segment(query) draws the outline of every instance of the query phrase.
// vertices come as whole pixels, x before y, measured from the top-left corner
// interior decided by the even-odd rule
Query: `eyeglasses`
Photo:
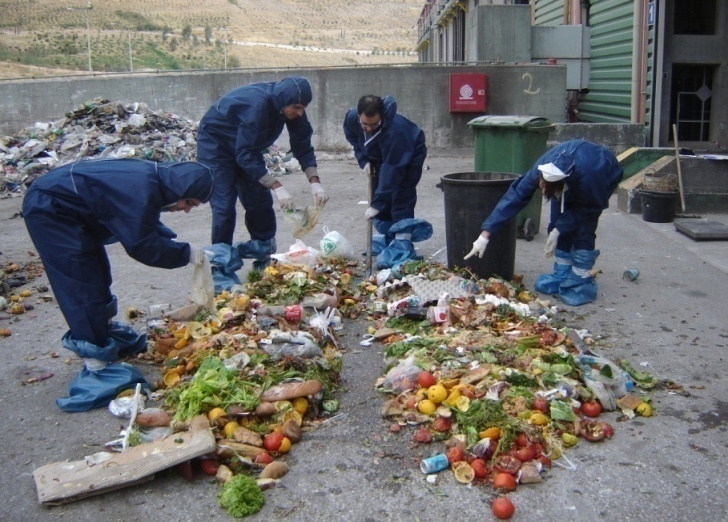
[[[359,120],[360,126],[363,128],[368,129],[375,130],[380,128],[382,124],[381,118],[378,122],[374,123],[368,123],[362,122],[360,118]]]

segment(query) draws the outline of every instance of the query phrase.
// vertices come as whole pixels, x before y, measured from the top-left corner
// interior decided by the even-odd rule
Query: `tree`
[[[170,41],[169,46],[170,51],[174,52],[175,51],[176,51],[178,45],[177,40],[176,38],[172,38]]]
[[[192,30],[191,26],[188,24],[183,27],[182,32],[182,38],[185,40],[189,40],[191,36]]]
[[[205,42],[208,46],[211,42],[212,34],[212,28],[208,25],[206,25],[204,30]]]

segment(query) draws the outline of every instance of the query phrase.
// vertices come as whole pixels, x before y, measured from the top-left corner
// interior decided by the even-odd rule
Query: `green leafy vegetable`
[[[650,389],[657,385],[658,381],[655,377],[645,372],[641,372],[634,369],[629,362],[622,358],[619,363],[623,370],[627,372],[637,385],[644,389]]]
[[[226,408],[232,404],[238,404],[249,410],[253,410],[259,404],[253,385],[239,378],[235,370],[228,370],[219,358],[209,357],[202,362],[197,372],[190,382],[181,384],[179,393],[171,394],[167,397],[167,404],[176,410],[175,417],[179,420],[186,420],[217,407]]]
[[[557,420],[562,420],[572,422],[576,420],[576,417],[572,409],[571,405],[559,400],[552,400],[550,403],[550,415],[552,419]]]
[[[231,517],[240,518],[256,513],[260,511],[265,501],[262,491],[253,478],[242,474],[238,474],[225,484],[222,490],[218,495],[218,499],[220,506],[224,508]]]

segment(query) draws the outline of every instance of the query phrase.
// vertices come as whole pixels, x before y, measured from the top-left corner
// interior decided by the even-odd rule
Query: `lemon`
[[[458,410],[462,412],[466,412],[469,410],[470,404],[470,399],[464,396],[462,396],[457,399],[455,406]]]
[[[217,408],[214,408],[208,412],[208,419],[213,420],[221,418],[226,416],[227,415],[225,410],[219,407],[215,407]]]
[[[455,388],[453,388],[450,392],[447,398],[444,402],[446,404],[451,406],[455,406],[457,401],[461,396],[459,389]]]
[[[436,384],[428,388],[427,395],[429,400],[436,404],[440,404],[448,397],[448,393],[446,388],[441,384]]]
[[[635,412],[639,415],[646,417],[650,417],[652,415],[653,411],[653,410],[650,404],[646,402],[642,402],[635,407]]]
[[[550,422],[548,416],[544,414],[539,411],[534,411],[529,418],[530,421],[537,426],[544,426]]]
[[[562,440],[565,446],[567,447],[571,447],[577,444],[578,440],[577,436],[574,435],[567,432],[562,433]]]
[[[226,423],[223,429],[223,432],[226,438],[231,439],[232,439],[235,431],[240,425],[235,421],[231,421]]]
[[[499,439],[501,435],[501,431],[499,427],[491,427],[479,432],[479,438],[482,439],[486,438],[493,439]]]
[[[292,444],[290,439],[288,437],[284,437],[281,442],[281,447],[277,450],[281,453],[285,453],[289,452]]]
[[[433,415],[437,408],[437,405],[432,401],[428,399],[420,400],[417,405],[418,411],[426,415]]]
[[[309,406],[307,399],[303,397],[299,397],[294,399],[293,399],[292,403],[293,409],[303,416],[306,412]]]

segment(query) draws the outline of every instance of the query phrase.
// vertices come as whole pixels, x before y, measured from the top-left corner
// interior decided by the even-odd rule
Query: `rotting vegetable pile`
[[[160,365],[162,378],[153,397],[164,401],[161,407],[142,410],[136,421],[143,440],[145,426],[170,424],[170,429],[184,429],[186,422],[201,414],[207,415],[218,443],[216,452],[195,461],[200,469],[226,483],[239,474],[255,477],[260,488],[271,487],[287,470],[285,456],[305,434],[335,414],[343,347],[338,344],[335,331],[363,314],[372,323],[362,344],[384,342],[389,369],[375,385],[384,397],[382,416],[391,422],[390,431],[401,434],[403,440],[425,445],[431,455],[444,454],[444,464],[433,470],[422,464],[423,473],[432,473],[449,467],[458,482],[493,488],[498,495],[541,480],[544,471],[554,465],[570,467],[566,450],[581,441],[604,442],[613,435],[615,427],[598,418],[602,410],[621,409],[620,420],[653,415],[649,398],[639,391],[661,384],[647,374],[635,371],[625,360],[614,363],[591,352],[589,338],[577,347],[571,330],[556,327],[558,309],[534,297],[517,283],[497,279],[479,280],[466,273],[459,274],[435,264],[412,260],[363,280],[357,263],[318,258],[313,264],[277,264],[250,274],[248,282],[216,297],[214,312],[193,306],[171,312],[162,319],[149,319],[150,351],[139,357]],[[494,503],[494,511],[504,512],[500,503]]]

